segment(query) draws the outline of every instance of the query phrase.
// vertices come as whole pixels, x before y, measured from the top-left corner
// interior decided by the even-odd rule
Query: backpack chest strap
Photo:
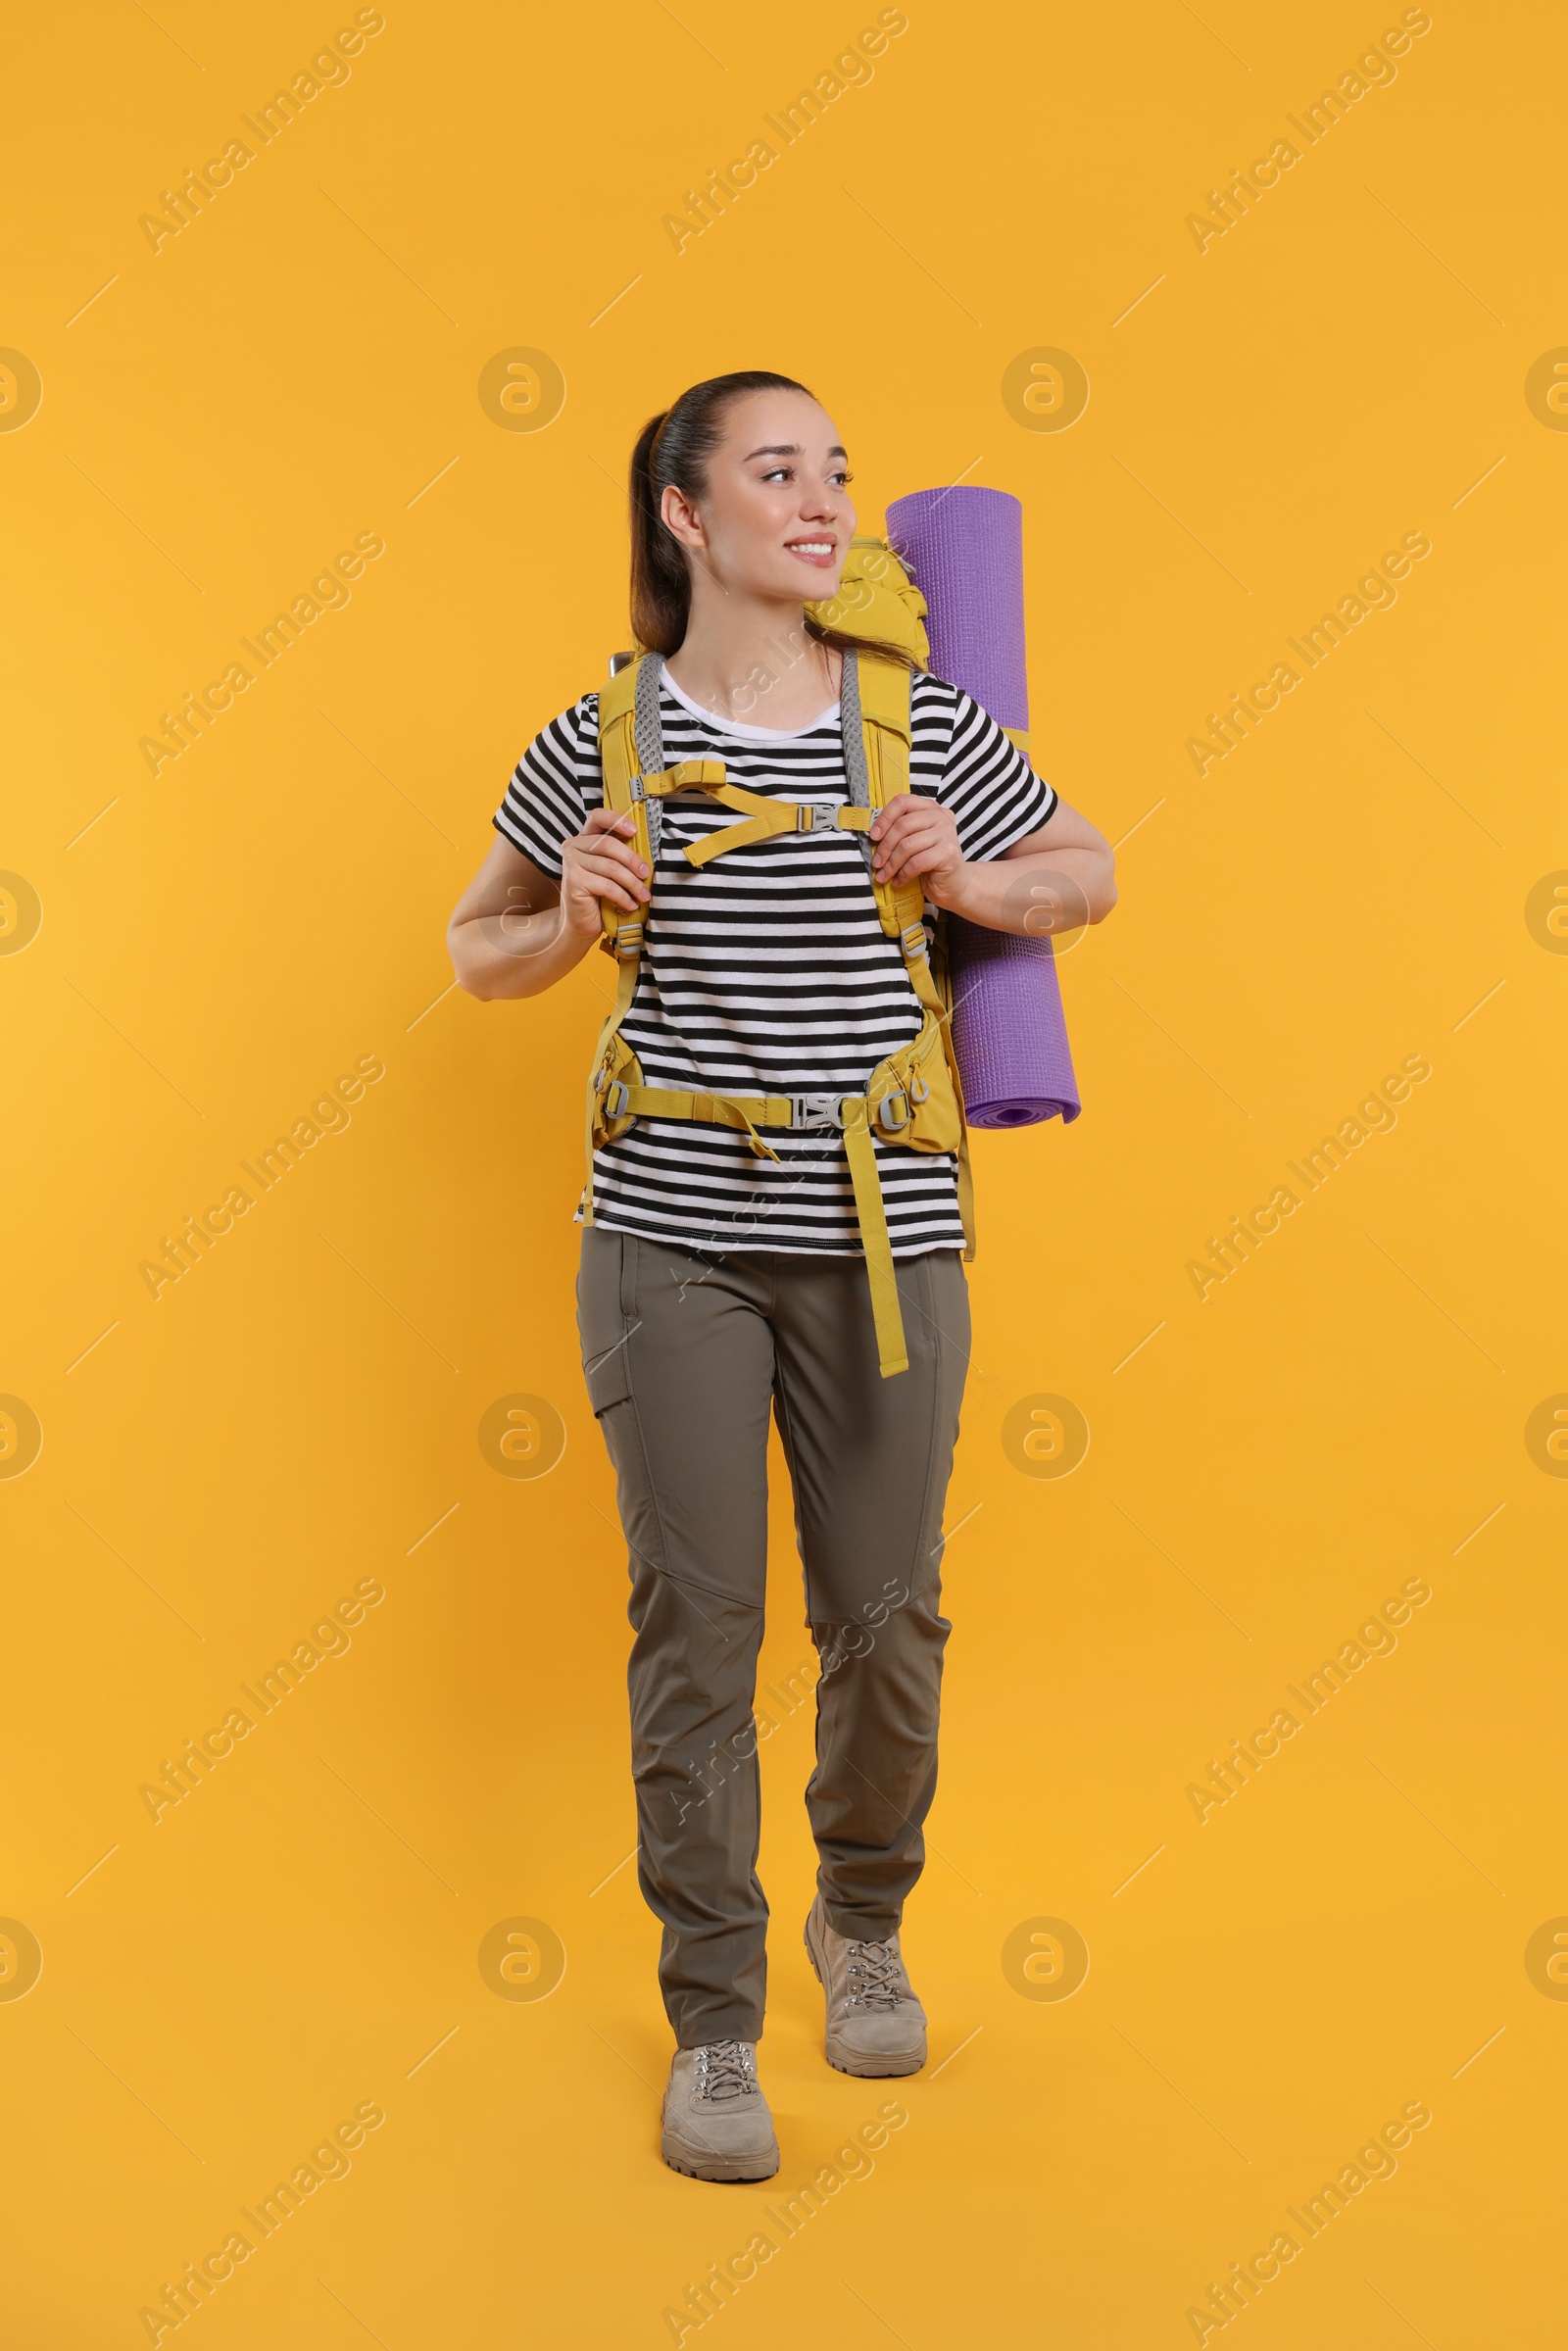
[[[683,854],[694,867],[702,867],[728,851],[785,833],[832,830],[868,833],[874,814],[871,809],[822,801],[795,803],[771,799],[730,783],[707,787],[710,797],[747,814],[747,822],[724,828],[686,848]]]

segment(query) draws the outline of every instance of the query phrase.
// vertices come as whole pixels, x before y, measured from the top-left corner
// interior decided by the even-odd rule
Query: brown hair
[[[708,463],[721,436],[725,413],[735,400],[764,390],[794,391],[814,398],[801,383],[772,371],[745,369],[706,380],[686,389],[667,411],[649,418],[636,440],[630,464],[631,626],[639,647],[668,656],[679,649],[689,624],[691,590],[688,557],[662,518],[662,492],[671,485],[698,499],[708,487]],[[875,644],[823,625],[808,613],[804,622],[808,635],[829,648],[885,652],[907,663],[908,656],[894,645]]]

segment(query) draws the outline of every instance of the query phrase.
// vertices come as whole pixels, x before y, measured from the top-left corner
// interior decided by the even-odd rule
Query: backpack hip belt
[[[647,906],[631,914],[604,899],[602,948],[618,962],[616,999],[601,1032],[588,1090],[583,1223],[593,1224],[594,1148],[623,1136],[639,1116],[720,1125],[745,1134],[754,1156],[779,1159],[760,1130],[843,1132],[871,1298],[882,1378],[906,1370],[907,1357],[873,1138],[891,1147],[956,1154],[966,1260],[974,1254],[972,1197],[960,1085],[952,1043],[950,994],[940,917],[935,970],[923,919],[924,895],[918,880],[896,888],[871,878],[883,932],[898,941],[923,1018],[918,1036],[877,1063],[862,1094],[745,1095],[650,1087],[619,1030],[637,991]],[[634,816],[636,853],[653,870],[657,841],[648,813],[674,791],[697,789],[747,816],[684,850],[689,862],[700,868],[728,850],[784,832],[833,828],[857,833],[869,871],[872,846],[866,836],[877,811],[908,787],[909,671],[889,657],[845,651],[842,712],[851,805],[771,800],[729,783],[723,761],[688,760],[664,769],[658,701],[660,657],[644,654],[616,672],[600,696],[600,734],[606,806]]]

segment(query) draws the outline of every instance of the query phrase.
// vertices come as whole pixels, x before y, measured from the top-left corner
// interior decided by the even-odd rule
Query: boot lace
[[[725,2102],[759,2093],[753,2045],[733,2038],[699,2046],[695,2052],[695,2093],[711,2102]]]
[[[874,2010],[894,2010],[907,1989],[901,1956],[891,1939],[850,1941],[845,1958],[851,1987],[847,2004]]]

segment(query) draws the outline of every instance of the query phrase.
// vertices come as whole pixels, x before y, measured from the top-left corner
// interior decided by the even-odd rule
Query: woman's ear
[[[696,507],[681,489],[672,485],[664,490],[661,503],[662,520],[681,545],[692,548],[706,547],[706,539]]]

